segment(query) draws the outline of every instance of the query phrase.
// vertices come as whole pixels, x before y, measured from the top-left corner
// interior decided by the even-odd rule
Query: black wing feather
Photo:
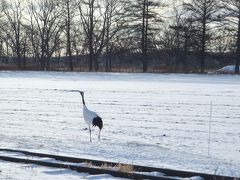
[[[103,127],[103,123],[102,119],[98,116],[93,119],[93,124],[92,122],[93,126],[95,126],[99,127],[100,131]]]

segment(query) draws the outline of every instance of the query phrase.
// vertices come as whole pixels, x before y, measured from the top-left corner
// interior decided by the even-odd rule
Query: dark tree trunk
[[[237,46],[236,44],[237,47],[236,54],[235,69],[235,73],[239,73],[239,69],[240,59],[240,15],[239,13],[238,22],[238,27],[237,42]]]
[[[201,57],[200,68],[201,73],[204,73],[205,68],[205,64],[206,50],[206,17],[205,19],[206,14],[205,12],[202,23],[203,28],[202,31],[202,39],[201,37],[202,41],[201,43],[202,45],[200,59]]]
[[[71,43],[71,39],[70,35],[71,27],[70,23],[71,23],[70,11],[70,7],[69,0],[67,2],[67,53],[68,57],[69,65],[70,70],[73,71],[73,67],[72,54]]]
[[[89,61],[89,71],[92,71],[93,69],[93,50],[92,52],[90,48]]]
[[[20,32],[20,23],[18,23],[16,35],[15,34],[16,40],[16,45],[15,49],[16,47],[17,59],[18,69],[21,69],[21,59],[22,61],[21,54],[21,49],[20,38],[20,34],[19,36]]]
[[[24,53],[23,58],[23,67],[25,70],[26,66],[26,53]]]
[[[147,17],[148,15],[146,11],[147,11],[148,2],[147,0],[143,0],[143,9],[142,14],[143,12],[142,21],[142,40],[141,44],[142,48],[142,58],[143,68],[143,72],[146,72],[147,70],[147,52],[146,50],[147,46],[146,42],[147,38],[146,35],[147,37]]]
[[[183,72],[186,72],[186,62],[188,51],[188,39],[189,41],[187,34],[186,36],[186,31],[184,37],[185,38],[184,41],[184,46],[183,55],[181,56],[183,68],[183,70],[182,68]]]
[[[93,69],[93,64],[95,60],[93,59],[95,59],[94,56],[93,41],[93,30],[94,26],[93,28],[94,24],[93,20],[94,16],[93,18],[94,14],[93,15],[94,11],[94,0],[91,0],[91,3],[89,4],[90,14],[90,18],[89,16],[90,21],[89,32],[89,54],[90,52],[89,57],[89,71],[92,71]]]
[[[95,54],[94,59],[94,70],[96,71],[100,70],[99,69],[98,59]]]
[[[50,54],[49,43],[49,38],[47,34],[46,45],[46,51],[45,54],[46,56],[45,60],[46,58],[46,63],[45,67],[46,71],[49,71],[50,69],[50,57],[49,52]]]
[[[21,59],[22,59],[20,54],[18,54],[17,57],[17,62],[18,68],[20,71],[21,67]]]
[[[109,55],[110,57],[109,48],[109,44],[107,44],[106,51],[106,57],[105,70],[107,72],[109,72],[109,64],[110,59]]]
[[[112,49],[110,50],[109,61],[109,72],[113,71],[112,70]]]
[[[145,38],[144,43],[145,41],[144,46],[144,57],[143,68],[143,72],[147,72],[148,68],[148,12],[149,14],[148,10],[149,12],[148,6],[149,8],[148,4],[148,0],[146,0],[146,7],[145,5],[146,10],[146,14],[145,17],[146,15],[145,19],[146,17],[145,32],[145,36],[144,36]]]
[[[109,48],[109,45],[107,45],[107,53],[106,62],[105,67],[106,65],[105,70],[107,72],[111,72],[112,70],[112,44]]]
[[[40,58],[40,64],[42,72],[43,71],[45,70],[45,58],[43,57]]]

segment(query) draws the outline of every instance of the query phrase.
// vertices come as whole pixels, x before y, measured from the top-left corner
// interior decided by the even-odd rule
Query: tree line
[[[123,71],[128,70],[146,72],[178,71],[185,72],[199,72],[203,73],[207,70],[217,68],[227,64],[235,64],[235,73],[239,73],[240,53],[240,0],[195,0],[183,1],[143,0],[0,0],[0,67],[23,69],[56,70],[63,69],[71,71],[83,70],[88,71],[118,71],[121,67]]]

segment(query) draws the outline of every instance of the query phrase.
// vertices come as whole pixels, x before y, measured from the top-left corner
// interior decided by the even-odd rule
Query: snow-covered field
[[[129,74],[107,73],[69,73],[47,72],[13,72],[1,71],[0,76],[0,147],[22,149],[33,151],[72,156],[153,166],[234,176],[240,176],[240,76],[228,75],[195,75],[173,74]],[[81,97],[79,93],[69,92],[61,90],[74,90],[76,89],[85,91],[86,105],[92,110],[96,110],[103,119],[104,125],[101,142],[97,141],[97,128],[93,133],[93,143],[89,143],[89,133],[83,120]],[[208,157],[209,119],[211,100],[212,102],[212,118],[210,152]],[[11,167],[11,163],[0,162],[0,174]]]

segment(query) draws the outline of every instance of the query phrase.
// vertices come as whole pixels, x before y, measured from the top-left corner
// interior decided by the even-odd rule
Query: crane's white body
[[[83,105],[83,116],[85,121],[89,126],[92,125],[93,121],[93,119],[97,117],[98,116],[97,113],[94,112],[90,110],[85,106],[87,105]]]
[[[103,123],[101,117],[99,117],[97,113],[90,110],[86,107],[84,97],[84,92],[82,91],[78,91],[81,95],[82,96],[83,108],[83,115],[84,121],[88,124],[89,128],[90,138],[90,142],[92,142],[91,139],[91,124],[92,126],[93,127],[98,126],[99,128],[99,132],[98,139],[100,142],[100,133],[103,126]]]

